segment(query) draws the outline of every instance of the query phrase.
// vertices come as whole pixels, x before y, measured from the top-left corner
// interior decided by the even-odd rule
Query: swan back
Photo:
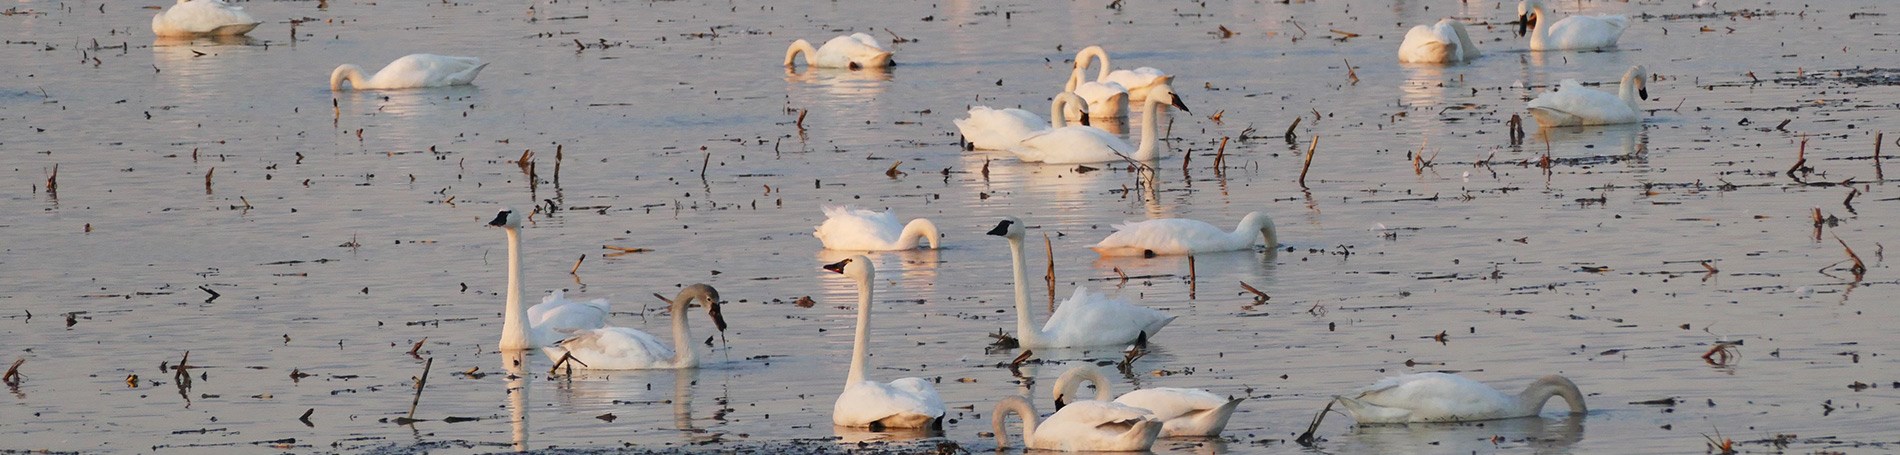
[[[1641,112],[1637,102],[1639,98],[1646,99],[1646,70],[1640,65],[1631,68],[1624,76],[1617,94],[1587,88],[1572,78],[1559,82],[1559,90],[1542,94],[1528,103],[1527,107],[1542,127],[1636,123],[1641,121]]]
[[[1349,415],[1360,423],[1451,422],[1523,417],[1537,414],[1545,401],[1552,396],[1564,396],[1575,412],[1583,412],[1581,393],[1566,379],[1556,376],[1549,376],[1536,382],[1521,395],[1507,395],[1487,385],[1453,374],[1430,372],[1387,377],[1349,397],[1336,397]]]
[[[411,54],[391,62],[373,75],[362,77],[360,68],[350,65],[339,66],[332,74],[332,90],[340,90],[340,83],[346,76],[356,90],[402,89],[409,88],[436,87],[470,84],[487,65],[478,58],[427,54]]]
[[[1480,53],[1471,42],[1466,33],[1463,23],[1454,19],[1446,18],[1431,26],[1422,25],[1413,27],[1407,34],[1399,50],[1399,61],[1406,63],[1460,63],[1469,61],[1478,57]]]
[[[167,10],[153,16],[152,27],[155,35],[163,37],[181,37],[206,35],[215,36],[230,36],[246,34],[262,23],[241,8],[232,6],[222,0],[181,0]]]
[[[968,117],[952,120],[971,149],[994,150],[1002,150],[1019,142],[1022,138],[1034,133],[1048,129],[1047,121],[1033,113],[1022,109],[1009,108],[1005,109],[995,109],[985,106],[973,106],[968,112]],[[1063,119],[1058,116],[1052,121],[1059,122]]]
[[[1519,35],[1528,34],[1531,38],[1530,50],[1587,50],[1614,47],[1629,24],[1628,17],[1619,15],[1571,16],[1554,22],[1547,19],[1543,5],[1538,0],[1523,0],[1518,4],[1519,20]]]
[[[814,52],[809,51],[809,42],[805,43],[804,48],[799,48],[798,42],[794,42],[793,49],[788,50],[787,60],[789,64],[794,53],[803,50],[810,52],[806,57],[808,65],[814,67],[856,69],[865,68],[883,68],[892,65],[892,52],[886,49],[872,36],[862,33],[835,37],[829,40]]]
[[[1161,429],[1163,423],[1146,417],[1148,410],[1106,401],[1086,400],[1072,403],[1044,419],[1036,429],[1035,436],[1028,444],[1031,448],[1046,450],[1079,451],[1145,451],[1151,448]]]
[[[1089,292],[1086,286],[1077,286],[1071,297],[1060,304],[1045,323],[1037,343],[1024,342],[1024,347],[1061,347],[1120,346],[1133,343],[1144,334],[1151,339],[1176,318],[1154,309],[1135,305],[1125,300],[1112,298],[1104,294]]]
[[[828,249],[854,251],[887,251],[917,248],[919,238],[925,239],[932,250],[938,247],[938,231],[932,222],[921,218],[914,220],[908,224],[900,224],[892,211],[881,212],[846,206],[824,206],[823,210],[827,216],[827,220],[815,228],[813,234]]]
[[[1447,18],[1441,20],[1437,25],[1441,27],[1450,27],[1457,40],[1461,62],[1468,62],[1476,59],[1482,56],[1482,51],[1476,47],[1469,37],[1466,25],[1461,21],[1455,19]]]

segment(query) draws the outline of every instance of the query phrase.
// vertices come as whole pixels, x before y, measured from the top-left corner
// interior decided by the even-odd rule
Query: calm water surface
[[[1589,394],[1590,413],[1477,424],[1354,428],[1339,415],[1325,421],[1316,453],[1698,453],[1715,434],[1762,452],[1779,436],[1799,451],[1885,452],[1900,442],[1894,269],[1884,262],[1900,199],[1871,161],[1877,130],[1900,134],[1893,5],[1872,0],[1553,2],[1557,15],[1611,13],[1635,16],[1617,51],[1529,53],[1514,32],[1515,5],[1496,2],[1129,2],[1118,12],[1099,2],[341,2],[240,2],[266,23],[244,40],[153,41],[147,3],[12,1],[0,26],[0,310],[0,363],[23,357],[25,380],[0,397],[0,449],[135,453],[352,452],[446,442],[445,453],[557,447],[721,447],[838,436],[845,442],[905,437],[832,429],[828,416],[849,358],[855,290],[819,265],[840,258],[809,236],[825,204],[853,204],[935,219],[944,232],[944,250],[878,254],[874,378],[932,377],[953,411],[943,438],[988,451],[988,410],[999,396],[1028,392],[1047,407],[1048,385],[1068,365],[1120,357],[1114,350],[1039,353],[1031,387],[1003,367],[1015,350],[986,350],[988,332],[1013,328],[1007,244],[982,233],[1007,214],[1030,222],[1032,269],[1045,261],[1034,239],[1051,238],[1061,296],[1081,284],[1181,316],[1114,387],[1188,386],[1248,398],[1221,441],[1163,441],[1157,453],[1284,452],[1326,400],[1392,373],[1450,370],[1514,391],[1540,374],[1567,374]],[[732,328],[699,372],[625,372],[551,376],[538,353],[518,369],[495,352],[507,258],[502,233],[482,226],[500,206],[547,209],[525,229],[529,298],[555,288],[616,302],[615,323],[666,333],[664,307],[648,295],[703,281],[721,289]],[[973,104],[1044,109],[1078,47],[1103,44],[1120,67],[1153,66],[1178,75],[1175,86],[1192,110],[1165,119],[1170,148],[1147,191],[1122,164],[1091,172],[960,149],[952,121]],[[1225,226],[1258,209],[1277,219],[1283,249],[1209,255],[1187,259],[1101,259],[1086,249],[1123,220],[1189,216]],[[1538,132],[1514,146],[1505,122],[1546,86],[1571,77],[1608,88],[1634,63],[1655,73],[1643,125]],[[342,62],[373,68],[410,52],[478,56],[492,63],[472,88],[330,93],[326,76]],[[787,42],[852,31],[903,37],[892,72],[785,71],[778,63]],[[1465,17],[1486,57],[1464,67],[1394,64],[1405,29],[1446,16]],[[401,426],[426,357],[435,361],[413,425]],[[1699,358],[1722,340],[1745,343],[1726,366]],[[1800,182],[1786,175],[1805,136],[1810,173]],[[195,378],[184,388],[169,371],[189,350]],[[1866,264],[1859,281],[1848,271],[1843,242]],[[1320,140],[1303,190],[1300,168],[1313,138]],[[1273,296],[1262,305],[1240,291],[1243,281]],[[652,249],[613,257],[602,245]],[[533,151],[533,177],[514,161]],[[1278,137],[1299,117],[1296,142]]]

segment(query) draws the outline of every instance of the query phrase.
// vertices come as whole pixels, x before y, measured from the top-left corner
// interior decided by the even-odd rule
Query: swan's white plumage
[[[1158,387],[1132,391],[1114,398],[1112,402],[1144,410],[1148,418],[1164,422],[1160,436],[1167,437],[1217,436],[1221,433],[1242,399],[1230,400],[1200,389]],[[1109,401],[1113,395],[1107,379],[1092,364],[1072,368],[1059,377],[1054,386],[1058,409],[1083,401]],[[1095,384],[1097,391],[1094,400],[1078,400],[1079,384],[1085,381]]]
[[[1234,231],[1229,232],[1199,220],[1174,218],[1129,222],[1114,225],[1116,231],[1091,248],[1104,256],[1138,256],[1183,255],[1249,249],[1259,240],[1264,240],[1268,248],[1274,248],[1277,241],[1272,220],[1262,212],[1252,212],[1244,218]]]
[[[1066,406],[1046,418],[1038,419],[1032,405],[1021,396],[1010,396],[999,402],[992,416],[992,424],[999,447],[1007,447],[1008,435],[1005,420],[1009,413],[1016,413],[1023,419],[1024,444],[1032,449],[1063,451],[1145,451],[1151,448],[1162,427],[1161,423],[1146,417],[1146,410],[1111,402],[1097,401],[1085,401]]]
[[[604,327],[611,311],[611,303],[604,298],[582,301],[567,299],[563,290],[555,290],[543,297],[542,302],[527,309],[528,320],[534,333],[534,340],[537,346],[546,346],[558,342],[567,337],[567,331],[578,330],[599,329]]]
[[[1072,92],[1064,92],[1052,99],[1050,119],[1046,120],[1035,114],[1018,108],[994,109],[985,106],[974,106],[969,111],[969,117],[953,121],[965,139],[973,149],[994,150],[1004,150],[1015,145],[1028,136],[1062,127],[1065,118],[1085,118],[1086,102]],[[1065,117],[1064,113],[1074,113]]]
[[[1587,88],[1574,79],[1566,79],[1561,82],[1557,91],[1543,93],[1528,103],[1529,111],[1542,127],[1597,125],[1639,123],[1642,119],[1637,100],[1647,98],[1646,86],[1647,72],[1641,65],[1631,68],[1624,76],[1616,94]]]
[[[1508,395],[1487,385],[1453,374],[1429,372],[1387,377],[1349,396],[1334,397],[1344,406],[1345,412],[1360,423],[1449,422],[1524,417],[1538,414],[1545,402],[1552,396],[1564,397],[1574,413],[1585,412],[1582,396],[1574,384],[1560,376],[1547,376],[1536,381],[1520,395]]]
[[[241,35],[249,32],[262,23],[239,7],[233,6],[222,0],[179,0],[176,4],[152,18],[152,31],[159,37],[219,36]]]
[[[884,384],[866,378],[869,367],[869,333],[875,268],[867,257],[859,255],[825,266],[826,270],[842,274],[854,280],[859,292],[858,307],[851,364],[844,389],[834,403],[833,424],[839,426],[878,429],[895,428],[940,428],[946,409],[939,395],[929,381],[919,378],[902,378]]]
[[[1475,59],[1482,54],[1470,40],[1462,22],[1447,18],[1431,26],[1421,25],[1413,27],[1406,35],[1400,47],[1398,55],[1399,61],[1405,63],[1464,63]]]
[[[342,83],[348,81],[354,90],[375,90],[438,87],[470,84],[487,65],[478,58],[427,54],[411,54],[391,62],[373,75],[365,76],[360,67],[352,64],[341,65],[333,71],[331,78],[331,90],[336,91],[342,90]]]
[[[723,332],[725,324],[718,308],[718,292],[709,285],[696,284],[683,288],[676,298],[669,300],[670,321],[672,325],[673,344],[684,351],[677,351],[655,336],[634,328],[609,326],[587,329],[558,329],[567,337],[543,349],[550,359],[559,359],[565,353],[578,360],[578,368],[598,370],[623,370],[696,368],[699,360],[693,351],[692,336],[686,316],[692,301],[699,300],[706,308],[716,327]],[[605,300],[600,300],[601,310],[605,311]]]
[[[1150,92],[1155,86],[1169,85],[1174,77],[1153,67],[1141,67],[1131,70],[1114,70],[1109,57],[1105,50],[1099,46],[1090,46],[1078,51],[1075,58],[1076,66],[1084,70],[1092,65],[1091,60],[1100,61],[1101,67],[1097,74],[1096,82],[1113,83],[1128,94],[1127,99],[1128,103],[1138,103],[1146,100],[1150,96]]]
[[[1026,261],[1022,253],[1022,244],[1025,228],[1020,220],[1012,217],[1002,221],[988,234],[1005,237],[1011,247],[1015,283],[1018,341],[1021,346],[1028,348],[1051,348],[1124,345],[1132,343],[1144,335],[1153,337],[1176,318],[1154,309],[1134,305],[1126,301],[1088,292],[1084,286],[1077,286],[1071,298],[1059,305],[1040,329],[1033,327],[1034,316],[1028,303]]]
[[[1129,94],[1126,88],[1115,82],[1102,80],[1090,81],[1084,77],[1084,67],[1079,66],[1072,69],[1070,77],[1063,90],[1075,93],[1087,102],[1087,116],[1098,118],[1118,118],[1124,116],[1130,102]],[[1079,120],[1081,113],[1064,113],[1068,120]],[[1086,65],[1084,61],[1078,61],[1077,65]]]
[[[865,68],[883,68],[891,65],[893,52],[883,47],[874,36],[863,33],[856,33],[832,38],[822,46],[814,49],[807,40],[800,39],[795,41],[787,51],[784,62],[785,67],[795,66],[795,57],[801,53],[805,54],[805,59],[809,67],[854,69]]]
[[[1520,32],[1528,32],[1531,38],[1530,49],[1535,51],[1558,50],[1590,50],[1614,47],[1629,25],[1629,19],[1623,15],[1571,16],[1558,21],[1549,21],[1541,2],[1534,0],[1524,0],[1517,6],[1520,17]],[[1524,24],[1534,20],[1534,25],[1528,31]]]
[[[1141,122],[1142,133],[1141,144],[1134,147],[1108,131],[1086,126],[1066,126],[1030,135],[1008,150],[1023,161],[1056,164],[1077,164],[1110,162],[1130,159],[1147,162],[1161,157],[1158,137],[1157,117],[1162,109],[1169,106],[1186,110],[1185,106],[1169,87],[1164,84],[1152,89],[1151,98],[1146,100]]]
[[[498,211],[497,216],[487,225],[502,228],[507,236],[508,246],[508,276],[502,336],[499,346],[501,350],[517,350],[548,346],[562,339],[567,331],[604,327],[611,303],[604,299],[581,302],[566,299],[563,291],[558,290],[543,298],[542,303],[529,308],[523,308],[522,264],[523,248],[521,239],[522,215],[509,207]]]
[[[937,249],[939,245],[938,232],[933,223],[923,218],[914,219],[908,224],[900,223],[892,211],[888,210],[881,212],[846,206],[824,206],[823,210],[827,216],[827,220],[815,228],[813,235],[820,240],[826,249],[850,251],[888,251],[912,249],[918,247],[920,239],[926,242],[930,249]]]

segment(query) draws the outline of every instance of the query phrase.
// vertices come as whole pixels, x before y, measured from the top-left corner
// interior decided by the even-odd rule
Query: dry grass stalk
[[[216,167],[211,167],[213,168],[208,169],[205,175],[204,180],[204,184],[207,195],[212,192],[213,182],[213,178]]]
[[[424,345],[429,338],[425,337],[413,345],[411,350],[408,351],[407,354],[414,356],[418,355],[420,350]]]
[[[1217,30],[1218,32],[1218,36],[1222,39],[1232,38],[1231,37],[1237,34],[1223,25],[1219,25]]]
[[[795,120],[795,125],[798,129],[802,136],[806,129],[803,124],[803,123],[809,111],[808,109],[800,109],[798,117],[796,121]]]
[[[1288,126],[1283,136],[1289,145],[1293,144],[1297,139],[1296,130],[1302,121],[1304,117],[1296,117],[1295,121]]]
[[[56,193],[57,191],[58,164],[56,163],[53,167],[51,174],[47,179],[46,184],[46,189],[48,193]]]
[[[1254,300],[1256,304],[1264,303],[1272,299],[1269,295],[1248,284],[1243,281],[1239,282],[1239,283],[1242,288],[1250,293],[1254,294]]]
[[[1215,157],[1214,167],[1217,173],[1224,173],[1224,167],[1225,149],[1231,137],[1223,136]]]
[[[618,252],[609,254],[621,254],[640,253],[652,251],[651,249],[643,248],[636,248],[622,247],[607,245],[603,245],[602,248]]]
[[[700,175],[702,179],[702,181],[706,179],[706,172],[709,166],[711,153],[709,151],[705,153],[702,163],[702,167],[700,171]],[[703,146],[701,150],[706,150]]]
[[[1884,180],[1884,173],[1881,162],[1881,150],[1884,140],[1884,132],[1877,132],[1873,156],[1873,160],[1876,170],[1876,176],[1877,180]],[[57,164],[55,167],[55,176],[57,169]]]
[[[1727,366],[1730,361],[1739,357],[1739,342],[1718,341],[1706,352],[1700,357],[1708,364],[1714,366]]]
[[[1789,168],[1788,173],[1791,178],[1794,178],[1796,174],[1800,172],[1804,169],[1806,161],[1805,158],[1805,151],[1808,141],[1808,137],[1804,134],[1801,139],[1798,151],[1797,160],[1794,165]]]
[[[578,270],[583,263],[587,255],[582,254],[577,260],[572,267],[570,271],[571,275],[577,274]]]
[[[5,371],[4,375],[0,375],[0,381],[10,385],[18,385],[21,379],[19,371],[20,366],[24,363],[25,358],[21,357],[11,364],[11,366]]]
[[[1299,178],[1299,183],[1302,188],[1307,188],[1306,179],[1307,175],[1319,142],[1319,137],[1316,136],[1311,143],[1307,156],[1305,158]]]
[[[1360,80],[1355,71],[1348,60],[1342,59],[1345,63],[1346,67],[1348,70],[1348,77],[1352,85],[1356,85]]]
[[[426,386],[427,378],[432,367],[433,359],[432,357],[425,360],[425,370],[419,378],[415,387],[415,392],[408,415],[409,419],[413,420],[422,392]]]
[[[1045,245],[1045,252],[1048,259],[1047,263],[1045,279],[1048,287],[1049,309],[1053,312],[1055,308],[1055,283],[1056,283],[1052,244],[1050,238],[1047,233],[1044,233]]]
[[[1852,249],[1852,248],[1836,235],[1834,237],[1843,247],[1853,265],[1848,270],[1855,275],[1855,281],[1860,281],[1867,269],[1864,263]]]
[[[893,163],[884,173],[887,177],[895,179],[900,175],[908,175],[908,173],[900,170],[897,168],[904,162],[900,160]]]

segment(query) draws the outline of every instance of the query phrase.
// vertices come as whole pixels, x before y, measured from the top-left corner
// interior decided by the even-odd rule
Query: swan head
[[[1272,219],[1263,212],[1256,211],[1250,213],[1243,218],[1240,223],[1240,232],[1247,232],[1258,231],[1263,238],[1263,240],[1268,250],[1274,250],[1277,246],[1277,235],[1275,225]]]
[[[1645,67],[1641,65],[1636,65],[1631,68],[1626,75],[1625,79],[1635,84],[1640,98],[1644,101],[1648,99],[1646,87],[1646,82],[1648,75]]]
[[[1097,401],[1112,401],[1112,393],[1108,392],[1108,382],[1106,377],[1102,375],[1093,365],[1076,366],[1065,372],[1058,378],[1053,387],[1055,409],[1060,410],[1074,400],[1082,382],[1089,382],[1097,388]]]
[[[1542,6],[1540,3],[1527,0],[1519,2],[1518,9],[1519,19],[1518,36],[1525,36],[1530,30],[1534,30],[1537,21],[1541,20],[1542,10]]]
[[[1006,217],[991,230],[987,232],[988,235],[1001,236],[1011,240],[1021,240],[1025,237],[1026,230],[1021,220],[1014,217]]]
[[[841,274],[847,277],[863,280],[869,280],[874,274],[874,267],[868,257],[861,255],[857,255],[842,260],[838,262],[822,266],[825,270]]]
[[[519,229],[522,225],[522,215],[517,211],[512,208],[504,208],[499,210],[496,216],[487,225],[491,227],[499,227],[512,230]]]
[[[1164,82],[1153,87],[1148,93],[1148,97],[1151,99],[1161,100],[1175,108],[1191,114],[1191,110],[1185,105],[1182,99],[1172,91],[1171,86]]]

